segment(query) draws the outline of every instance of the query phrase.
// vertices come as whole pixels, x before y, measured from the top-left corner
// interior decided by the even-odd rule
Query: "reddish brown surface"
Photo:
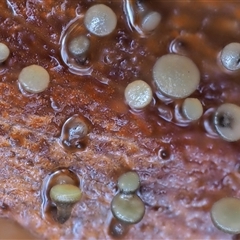
[[[240,40],[239,24],[240,20],[240,4],[235,1],[176,1],[149,1],[148,7],[161,12],[162,22],[156,32],[146,38],[139,38],[138,34],[129,30],[120,1],[105,2],[117,13],[118,19],[117,29],[109,36],[102,38],[91,36],[94,51],[90,53],[94,71],[92,76],[74,76],[63,63],[60,54],[60,35],[68,23],[76,17],[76,13],[84,14],[89,6],[93,5],[97,1],[59,0],[45,0],[41,1],[27,0],[6,0],[0,2],[0,40],[9,46],[11,54],[8,60],[0,66],[0,157],[0,214],[18,221],[39,237],[45,239],[87,239],[91,238],[104,239],[109,238],[107,217],[110,212],[110,202],[116,191],[116,180],[124,172],[130,169],[137,170],[141,178],[140,196],[146,204],[146,212],[142,221],[131,228],[126,239],[232,239],[231,235],[224,234],[215,228],[211,222],[209,212],[213,203],[224,196],[239,196],[240,161],[239,142],[229,143],[219,138],[207,135],[203,124],[206,117],[185,126],[179,126],[174,116],[174,108],[181,100],[165,104],[154,95],[155,101],[146,109],[140,113],[130,112],[124,101],[124,89],[132,80],[141,79],[147,81],[156,92],[152,79],[152,68],[157,58],[171,51],[188,56],[196,63],[201,73],[201,84],[192,96],[200,98],[205,111],[225,102],[231,102],[240,105],[239,90],[240,92],[239,72],[233,73],[222,70],[217,60],[218,54],[226,44]],[[77,173],[83,181],[84,198],[74,208],[71,219],[62,225],[48,219],[42,218],[40,193],[42,181],[47,174],[59,167],[68,167]],[[86,150],[74,153],[66,152],[58,143],[62,126],[66,119],[75,114],[80,114],[91,121],[92,126]],[[50,87],[41,94],[25,96],[18,90],[17,79],[22,68],[31,64],[38,64],[46,68],[51,77]],[[168,121],[161,117],[164,109],[167,113]]]

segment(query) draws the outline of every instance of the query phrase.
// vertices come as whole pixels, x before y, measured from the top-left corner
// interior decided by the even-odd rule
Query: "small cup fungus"
[[[23,88],[25,90],[28,92],[33,93],[39,93],[44,91],[48,86],[50,81],[50,77],[48,72],[42,67],[38,65],[31,65],[22,69],[22,71],[20,72],[18,80],[19,80],[20,84]]]
[[[145,107],[151,102],[152,98],[152,91],[150,86],[145,82],[141,80],[137,80],[127,85],[125,92],[125,97],[126,101],[131,108],[134,109],[141,109]]]
[[[170,97],[175,98],[183,98],[187,97],[193,93],[197,88],[199,84],[200,80],[200,73],[197,67],[193,61],[187,57],[174,54],[168,54],[159,58],[156,62],[153,68],[153,78],[157,86],[161,92]]]
[[[76,203],[80,200],[81,196],[81,191],[77,186],[70,184],[58,184],[54,186],[53,186],[50,191],[50,197],[53,203],[56,205],[57,209],[57,220],[59,223],[63,223],[67,221],[69,218],[71,214],[72,209],[75,203]]]
[[[116,27],[117,23],[117,18],[116,14],[112,11],[112,9],[107,6],[103,4],[98,4],[94,5],[88,9],[85,15],[84,22],[86,27],[91,33],[102,37],[108,35],[113,32]]]
[[[191,120],[192,121],[198,120],[202,115],[203,113],[203,108],[201,103],[198,99],[194,98],[186,98],[183,103],[182,108],[183,113],[187,119]]]
[[[10,50],[9,49],[4,43],[0,43],[0,63],[3,63],[8,58],[10,54]]]
[[[231,71],[235,71],[239,69],[240,69],[240,43],[231,43],[227,45],[226,45],[223,49],[221,53],[220,58],[222,63],[225,68]]]
[[[214,123],[216,130],[221,137],[226,140],[231,142],[236,141],[240,139],[240,107],[234,104],[230,103],[225,103],[220,106],[217,109],[214,116]]]
[[[211,217],[213,222],[216,227],[223,231],[227,233],[233,234],[237,234],[240,233],[240,200],[236,198],[231,197],[227,197],[221,199],[215,203],[212,207],[211,212]]]

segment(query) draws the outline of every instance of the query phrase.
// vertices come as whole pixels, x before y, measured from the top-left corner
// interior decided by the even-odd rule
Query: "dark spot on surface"
[[[8,210],[9,208],[8,204],[7,204],[3,202],[0,203],[0,208],[3,210]]]
[[[217,118],[217,124],[222,127],[227,128],[231,128],[233,123],[233,119],[229,114],[225,113],[221,113]]]

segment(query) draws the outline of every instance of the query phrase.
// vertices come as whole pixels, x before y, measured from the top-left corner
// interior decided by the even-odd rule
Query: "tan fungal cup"
[[[108,35],[113,32],[116,27],[117,23],[117,18],[116,14],[112,11],[112,9],[107,6],[103,4],[96,4],[89,8],[85,14],[84,23],[87,29],[92,33],[98,36],[104,36]]]
[[[18,79],[20,83],[24,90],[31,93],[39,93],[44,91],[48,86],[50,81],[50,77],[47,71],[42,67],[38,65],[30,65],[30,66],[23,68],[22,71],[21,71]]]
[[[68,47],[70,54],[71,54],[80,61],[84,61],[86,58],[86,56],[90,46],[90,40],[85,36],[83,34],[72,39],[69,43]]]
[[[57,208],[57,215],[56,219],[59,223],[63,223],[67,221],[70,218],[72,209],[74,205],[75,204],[80,200],[81,196],[81,191],[77,186],[70,184],[59,184],[54,186],[53,186],[50,191],[50,197],[53,203],[55,203]]]
[[[198,99],[194,98],[186,98],[183,103],[182,108],[182,110],[186,118],[192,121],[197,120],[202,116],[203,112],[203,108],[201,103]]]
[[[142,28],[144,32],[148,32],[152,31],[157,28],[157,27],[159,24],[161,20],[161,15],[157,12],[152,12],[148,13],[143,19],[142,22]]]
[[[240,69],[240,43],[231,43],[227,45],[223,48],[223,49],[221,53],[220,58],[222,63],[225,68],[232,71],[236,71],[236,70]]]
[[[133,224],[137,223],[141,221],[144,215],[145,211],[145,207],[143,201],[135,194],[117,194],[113,199],[111,205],[111,209],[114,216],[116,218],[119,220],[129,224]]]
[[[226,197],[221,199],[214,204],[211,210],[211,217],[213,222],[216,227],[223,231],[231,234],[235,234],[240,233],[240,201],[239,199],[230,197]]]
[[[118,180],[118,186],[119,190],[125,193],[131,193],[137,191],[140,185],[140,181],[139,177],[137,173],[133,171],[130,171],[120,176]]]
[[[131,108],[136,109],[141,109],[145,107],[151,102],[152,98],[152,91],[150,86],[145,82],[141,80],[137,80],[127,85],[125,92],[125,98],[127,103]]]
[[[240,107],[234,104],[230,103],[227,103],[223,104],[216,110],[214,118],[214,123],[216,130],[220,136],[224,139],[228,141],[236,141],[240,139]]]
[[[187,57],[174,54],[168,54],[159,58],[156,62],[153,68],[153,78],[157,86],[161,92],[170,97],[177,98],[183,98],[187,97],[193,93],[197,88],[199,84],[200,80],[200,73],[197,67],[193,61]]]
[[[10,50],[9,49],[4,43],[0,43],[0,63],[3,63],[8,58],[10,54]]]

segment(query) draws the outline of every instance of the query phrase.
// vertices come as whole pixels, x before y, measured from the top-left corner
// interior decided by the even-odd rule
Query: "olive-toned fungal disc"
[[[113,214],[113,216],[119,220],[129,224],[133,224],[137,223],[141,221],[144,215],[145,211],[145,207],[143,201],[135,194],[121,194],[121,193],[114,196],[114,197],[111,204],[111,210]]]
[[[50,192],[50,196],[52,201],[62,203],[66,203],[70,204],[75,203],[79,201],[81,197],[81,191],[78,187],[71,184],[58,184],[51,188]]]
[[[71,215],[71,212],[74,205],[76,203],[80,200],[81,196],[81,190],[76,186],[69,184],[59,184],[51,188],[50,193],[50,197],[52,201],[56,204],[57,210],[57,215],[56,219],[59,223],[63,223],[67,221]]]
[[[240,69],[240,43],[231,43],[227,45],[223,48],[223,49],[220,56],[221,61],[224,67],[229,70],[234,71]]]
[[[84,22],[85,25],[88,30],[92,33],[98,36],[104,36],[108,35],[113,32],[116,27],[117,23],[117,18],[116,14],[112,11],[112,9],[107,6],[103,4],[96,4],[88,9],[85,15]]]
[[[138,189],[140,185],[140,181],[139,177],[137,173],[133,171],[128,171],[130,172],[125,173],[119,177],[118,182],[118,186],[119,190],[125,193],[130,193],[134,192]]]
[[[142,28],[144,32],[150,32],[154,30],[159,24],[161,19],[161,15],[157,12],[151,12],[149,13],[145,16],[144,17],[142,21]]]
[[[145,82],[141,80],[137,80],[127,85],[125,92],[125,98],[127,103],[131,108],[136,109],[141,109],[145,107],[151,102],[152,98],[152,91],[150,86]]]
[[[215,203],[212,207],[211,212],[211,217],[213,222],[216,227],[223,231],[231,234],[235,234],[240,233],[240,200],[236,198],[228,197],[221,199]]]
[[[215,113],[214,119],[214,123],[216,130],[220,136],[224,139],[228,141],[236,141],[240,139],[240,107],[234,104],[229,103],[225,103],[218,107]]]
[[[90,46],[90,42],[88,38],[85,36],[83,34],[72,39],[69,43],[68,48],[70,53],[76,58],[80,61],[84,61],[86,57],[87,51],[88,51]]]
[[[31,65],[22,69],[22,71],[21,71],[18,79],[20,83],[24,90],[31,93],[39,93],[44,91],[48,86],[49,85],[50,77],[48,73],[43,67],[36,65]]]
[[[186,98],[183,103],[182,108],[182,110],[184,114],[186,117],[187,118],[192,121],[199,119],[202,116],[203,112],[203,108],[201,103],[198,99],[194,98]]]
[[[9,48],[3,43],[0,43],[0,63],[5,62],[3,61],[7,61],[6,60],[9,56],[10,52]]]
[[[156,62],[153,68],[153,78],[157,86],[161,92],[168,96],[175,98],[183,98],[187,97],[194,92],[197,88],[199,84],[200,80],[200,73],[197,67],[193,61],[187,57],[174,54],[168,54],[159,58]]]

